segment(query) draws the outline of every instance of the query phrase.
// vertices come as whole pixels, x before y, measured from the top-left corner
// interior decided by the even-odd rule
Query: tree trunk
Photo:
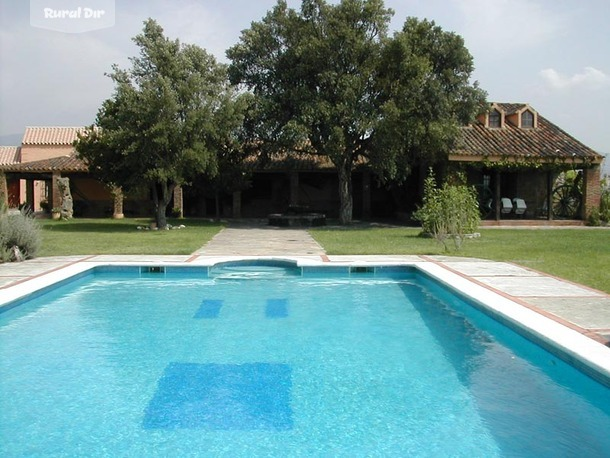
[[[215,209],[216,219],[219,220],[221,219],[220,200],[219,193],[217,190],[215,193]]]
[[[153,197],[155,209],[155,221],[158,229],[165,229],[167,225],[166,213],[167,207],[171,201],[175,184],[164,182],[154,184],[153,189]]]
[[[339,218],[340,224],[348,224],[352,222],[353,208],[352,179],[352,165],[350,161],[345,161],[337,167],[338,169],[339,187],[340,205]]]

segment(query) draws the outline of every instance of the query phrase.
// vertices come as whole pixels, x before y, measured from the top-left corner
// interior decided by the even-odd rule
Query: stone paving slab
[[[477,280],[493,288],[501,291],[507,294],[518,297],[604,297],[603,293],[599,292],[551,277],[541,276],[501,277],[502,276],[482,277],[476,276]]]
[[[268,227],[258,227],[236,228],[229,227],[222,230],[217,234],[203,247],[196,251],[196,255],[243,255],[248,256],[257,255],[261,256],[270,255],[322,255],[326,252],[305,229],[291,229]]]
[[[358,262],[371,262],[380,263],[384,262],[393,263],[403,263],[407,262],[411,263],[422,262],[426,262],[422,257],[415,255],[339,255],[328,255],[327,258],[329,262],[341,263]]]
[[[20,281],[25,280],[30,277],[11,276],[7,275],[0,275],[0,288],[13,284]]]
[[[40,258],[19,263],[14,263],[0,264],[0,288],[8,285],[23,281],[35,276],[41,275],[52,270],[61,268],[72,262],[76,262],[84,257],[67,257],[63,260],[60,256],[55,258]]]
[[[572,298],[562,297],[537,297],[535,298],[527,298],[527,302],[541,309],[561,317],[569,317],[569,321],[577,325],[586,329],[597,329],[610,332],[610,297],[576,297]]]
[[[192,256],[190,255],[97,255],[87,259],[88,261],[99,262],[157,262],[162,263],[185,262]]]
[[[63,262],[59,261],[37,262],[28,261],[26,262],[6,264],[8,268],[2,270],[2,273],[5,273],[11,276],[28,276],[34,274],[42,273],[54,268],[58,268],[64,266],[71,261]]]
[[[543,274],[515,265],[502,262],[484,261],[471,259],[470,261],[460,262],[445,261],[444,264],[451,268],[469,276],[480,277],[487,277],[500,276],[505,277],[509,276],[530,277],[539,277]]]

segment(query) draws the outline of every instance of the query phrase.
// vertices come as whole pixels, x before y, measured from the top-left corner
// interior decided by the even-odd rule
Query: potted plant
[[[61,215],[61,208],[59,207],[55,207],[51,209],[51,215],[52,219],[56,220],[60,219]]]

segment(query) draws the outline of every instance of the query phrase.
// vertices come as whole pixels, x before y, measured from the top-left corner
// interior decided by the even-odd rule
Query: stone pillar
[[[9,203],[8,200],[8,188],[6,175],[4,171],[0,171],[0,213],[8,210]]]
[[[495,172],[495,178],[494,201],[494,208],[495,220],[498,221],[501,219],[501,197],[502,199],[501,190],[501,173],[498,169]]]
[[[232,217],[235,218],[241,218],[241,191],[234,191],[232,195],[233,199],[232,200]]]
[[[547,209],[547,220],[551,221],[554,219],[553,210],[553,197],[552,195],[555,178],[554,173],[550,170],[547,174],[547,195],[546,199],[547,199],[546,203]]]
[[[59,197],[60,201],[61,213],[61,219],[71,219],[73,216],[73,200],[70,189],[69,178],[65,177],[61,177],[56,180],[58,189],[60,194]]]
[[[32,211],[34,211],[35,205],[35,191],[34,180],[28,179],[26,181],[26,203],[31,207]]]
[[[295,171],[291,171],[289,174],[290,184],[290,190],[289,205],[295,206],[299,205],[299,173]]]
[[[112,219],[124,219],[124,210],[123,206],[124,202],[124,198],[122,188],[114,185],[111,189],[111,194],[113,201],[113,214]]]
[[[584,170],[583,192],[582,219],[587,219],[594,208],[600,209],[601,197],[601,165],[595,165]]]
[[[178,217],[182,218],[184,216],[183,199],[183,190],[181,186],[176,186],[174,190],[173,197],[173,206],[172,210],[174,209],[178,209],[178,213],[179,213]],[[173,210],[172,213],[173,215]]]
[[[363,220],[371,220],[371,174],[367,171],[363,171],[362,192],[362,216]]]
[[[50,204],[51,209],[60,209],[61,205],[60,193],[58,185],[58,181],[61,177],[60,172],[55,171],[52,176],[52,180],[50,192],[52,194],[48,200],[49,206]]]

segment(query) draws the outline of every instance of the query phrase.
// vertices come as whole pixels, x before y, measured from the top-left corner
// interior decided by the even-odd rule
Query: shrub
[[[34,258],[38,251],[41,243],[40,229],[32,214],[23,211],[15,214],[4,214],[0,215],[0,262],[18,261],[19,255],[24,259]],[[17,248],[17,254],[15,248]]]
[[[592,208],[587,218],[587,224],[590,226],[596,226],[607,225],[610,221],[610,177],[606,176],[601,181],[600,188],[601,186],[600,195],[600,204],[599,208]]]
[[[605,178],[601,180],[601,188],[600,211],[599,210],[601,222],[610,223],[610,177],[606,176]]]
[[[423,206],[414,213],[413,217],[422,223],[423,232],[430,235],[445,246],[445,251],[449,251],[448,239],[452,239],[456,249],[460,249],[466,235],[475,232],[480,223],[480,216],[476,190],[463,184],[463,177],[458,176],[455,184],[445,183],[441,188],[437,187],[434,175],[431,170],[425,181],[424,188]]]
[[[587,225],[592,226],[600,226],[602,222],[601,219],[600,210],[597,208],[593,208],[587,218]]]

